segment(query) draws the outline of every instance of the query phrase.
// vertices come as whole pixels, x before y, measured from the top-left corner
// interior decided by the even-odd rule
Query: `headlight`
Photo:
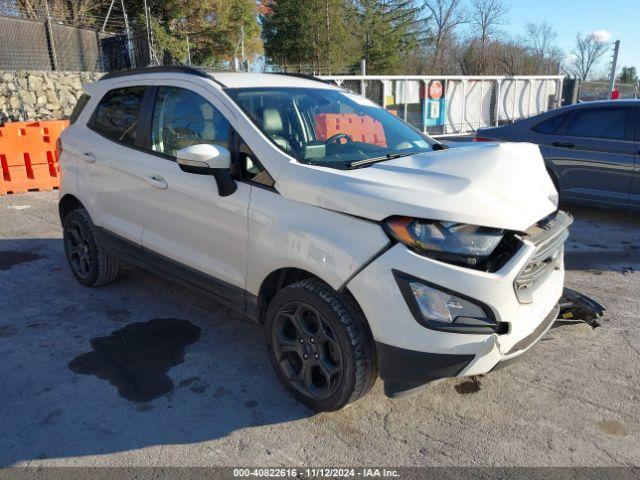
[[[504,236],[504,230],[458,223],[417,219],[408,217],[392,217],[384,222],[385,229],[391,237],[419,253],[441,260],[463,265],[473,266],[488,258],[496,248]]]
[[[504,323],[497,323],[491,309],[476,300],[471,299],[462,295],[401,272],[393,271],[394,275],[404,298],[415,319],[422,325],[432,329],[449,332],[479,334],[505,333],[508,329],[508,325]]]

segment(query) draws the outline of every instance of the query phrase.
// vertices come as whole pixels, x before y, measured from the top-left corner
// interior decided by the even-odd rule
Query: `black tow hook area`
[[[597,302],[583,294],[569,288],[564,288],[562,297],[559,302],[559,309],[558,320],[567,321],[582,321],[588,324],[594,329],[601,326],[600,320],[603,316],[605,308]]]

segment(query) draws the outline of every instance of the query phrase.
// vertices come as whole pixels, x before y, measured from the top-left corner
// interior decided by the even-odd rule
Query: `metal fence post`
[[[479,120],[476,128],[480,128],[483,124],[484,102],[484,81],[480,79],[480,103],[479,116]]]
[[[131,68],[137,67],[134,55],[133,54],[133,46],[130,29],[129,27],[128,18],[125,7],[124,0],[121,0],[121,3],[123,11],[123,15],[125,27],[125,31],[127,42],[127,51]]]
[[[510,121],[512,124],[515,120],[516,109],[517,97],[517,80],[516,78],[513,82],[513,87],[514,91],[513,95],[512,114]]]
[[[429,102],[428,86],[429,82],[425,79],[422,79],[424,91],[424,99],[420,99],[421,101],[421,116],[424,121],[422,127],[422,132],[426,134],[427,132],[427,122],[429,114],[429,106],[428,108]],[[423,108],[426,111],[422,111]]]
[[[466,111],[467,89],[467,81],[465,78],[462,82],[463,89],[462,104],[461,124],[458,133],[463,133],[466,121]]]
[[[407,94],[408,86],[408,80],[404,79],[403,98],[403,104],[404,102],[403,109],[403,119],[407,122],[408,110]]]
[[[500,110],[501,94],[501,86],[502,80],[497,78],[496,83],[496,92],[495,113],[495,123],[494,121],[495,126],[499,126],[499,114]]]
[[[46,21],[46,27],[48,35],[49,45],[51,52],[52,70],[58,70],[58,65],[52,26],[49,9],[48,0],[45,0],[44,5],[45,3]]]

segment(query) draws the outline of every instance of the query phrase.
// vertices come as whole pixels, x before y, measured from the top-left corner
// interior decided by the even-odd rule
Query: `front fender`
[[[335,212],[287,199],[272,190],[254,187],[252,191],[249,212],[249,227],[247,291],[257,296],[262,282],[271,272],[283,268],[297,268],[312,273],[337,290],[362,266],[386,246],[389,240],[380,225],[374,222]]]

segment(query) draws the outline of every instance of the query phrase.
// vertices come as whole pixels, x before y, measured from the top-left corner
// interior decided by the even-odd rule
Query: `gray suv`
[[[640,100],[617,100],[613,101],[598,101],[571,105],[502,126],[478,130],[475,141],[531,142],[539,145],[549,171],[563,200],[609,206],[622,206],[640,209]]]

